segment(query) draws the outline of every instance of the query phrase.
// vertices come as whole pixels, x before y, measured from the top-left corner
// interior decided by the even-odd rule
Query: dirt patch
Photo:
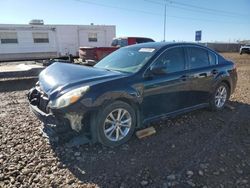
[[[220,112],[211,112],[205,109],[186,114],[170,120],[153,124],[156,129],[156,134],[146,138],[139,140],[134,136],[128,143],[118,148],[112,149],[96,145],[91,146],[87,145],[78,147],[56,146],[51,146],[38,130],[42,125],[29,110],[25,95],[27,91],[0,92],[1,103],[0,108],[0,187],[56,187],[142,187],[250,187],[250,55],[240,55],[236,54],[222,54],[232,59],[237,63],[239,80],[236,91],[230,99],[230,103],[235,109],[226,108]]]

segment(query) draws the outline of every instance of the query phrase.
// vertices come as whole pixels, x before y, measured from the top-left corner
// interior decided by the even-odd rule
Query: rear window
[[[155,41],[149,38],[136,38],[136,43],[144,43],[149,42],[153,42]]]
[[[198,68],[205,67],[210,65],[210,59],[209,61],[208,51],[204,49],[197,47],[190,47],[188,48],[189,60],[189,68],[193,69]],[[211,56],[211,61],[213,61],[212,58]]]
[[[215,65],[217,63],[217,59],[215,54],[209,51],[208,50],[208,54],[210,65]]]
[[[111,46],[116,46],[123,47],[128,45],[128,43],[127,39],[122,39],[118,38],[120,39],[113,39],[112,44],[111,42]]]

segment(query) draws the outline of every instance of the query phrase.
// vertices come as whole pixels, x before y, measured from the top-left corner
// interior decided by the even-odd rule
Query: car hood
[[[86,85],[91,85],[97,82],[100,82],[122,77],[125,76],[123,73],[97,68],[80,65],[65,63],[56,62],[45,69],[40,73],[39,78],[39,83],[41,90],[47,94],[48,96],[55,95],[62,91],[68,90],[69,88],[73,88]]]

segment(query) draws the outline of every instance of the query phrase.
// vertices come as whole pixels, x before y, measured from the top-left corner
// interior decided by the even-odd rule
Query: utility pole
[[[165,0],[164,13],[164,40],[163,40],[165,43],[166,39],[166,9],[167,3],[166,5],[166,0]]]
[[[160,2],[152,0],[143,0],[148,2],[150,3],[162,5],[164,5],[164,24],[163,22],[164,26],[163,41],[164,43],[166,40],[166,32],[167,34],[166,29],[167,15],[167,3],[171,3],[171,1],[169,0],[162,0],[162,2]]]

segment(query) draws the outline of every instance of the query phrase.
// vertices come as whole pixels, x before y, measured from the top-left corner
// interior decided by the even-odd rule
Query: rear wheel
[[[210,106],[211,110],[219,110],[223,109],[228,99],[230,94],[228,85],[222,82],[222,83],[219,84],[216,88],[214,92],[210,101]]]
[[[97,139],[101,144],[112,147],[120,145],[128,141],[131,137],[134,131],[136,122],[136,118],[134,109],[128,104],[119,100],[108,105],[98,112],[96,119],[95,117],[95,121],[96,123],[91,126],[95,126],[95,132],[92,132],[92,134],[96,134],[97,138]]]

